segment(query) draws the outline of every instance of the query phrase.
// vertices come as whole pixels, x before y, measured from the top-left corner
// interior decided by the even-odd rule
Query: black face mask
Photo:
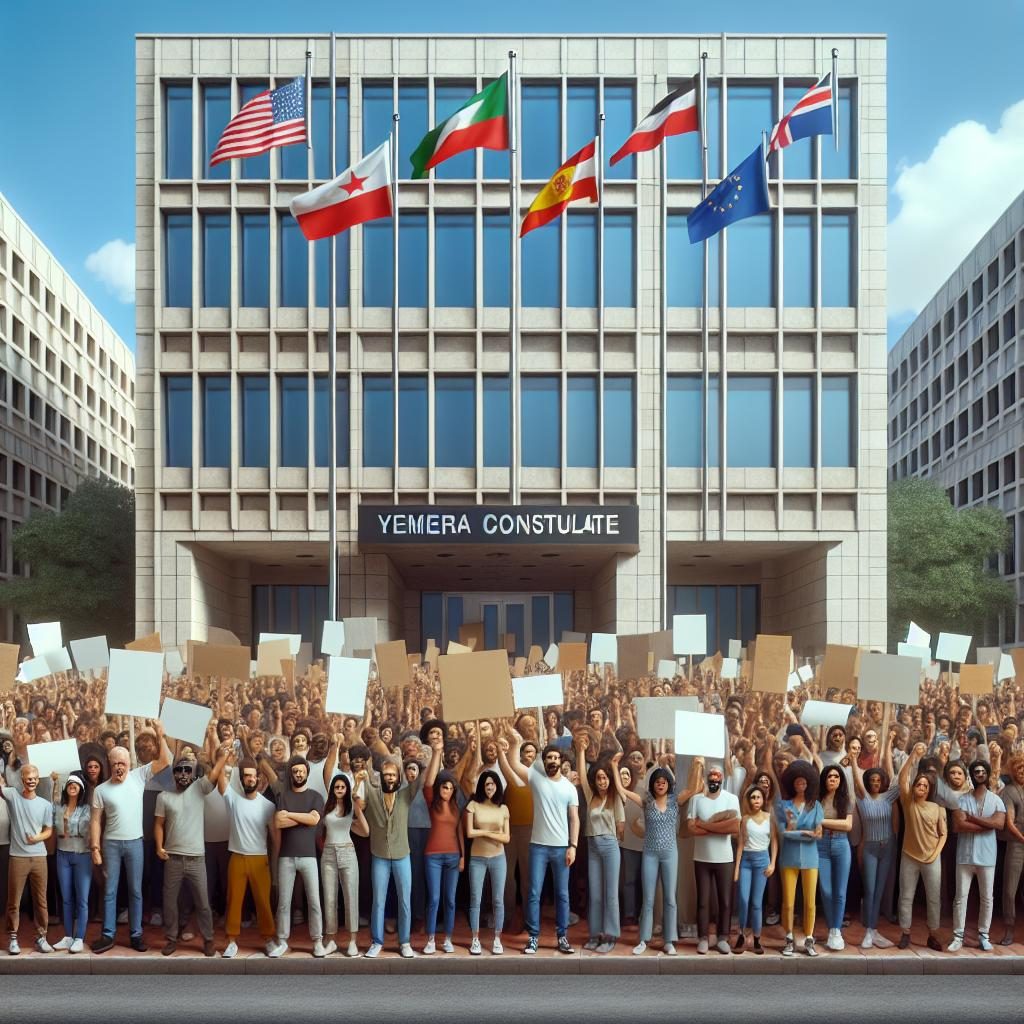
[[[389,776],[381,775],[381,787],[383,792],[388,793],[395,793],[400,787],[400,779],[396,777],[393,779]]]
[[[717,793],[721,787],[721,780],[717,778],[708,779],[707,786],[709,793]]]

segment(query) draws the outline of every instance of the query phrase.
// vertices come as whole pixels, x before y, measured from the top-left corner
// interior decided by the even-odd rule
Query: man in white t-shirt
[[[146,782],[169,766],[171,757],[161,721],[155,720],[153,725],[160,751],[154,761],[131,770],[129,751],[123,747],[113,747],[108,754],[111,775],[109,780],[96,787],[91,803],[90,841],[93,863],[105,869],[104,909],[102,935],[91,947],[94,953],[103,953],[113,947],[116,930],[116,896],[122,865],[124,866],[129,899],[130,944],[133,949],[144,953],[148,948],[142,937],[142,880],[144,860],[143,837],[143,807]]]
[[[698,953],[704,954],[708,952],[709,910],[712,884],[716,889],[718,905],[716,949],[721,953],[730,954],[728,939],[731,919],[731,896],[733,881],[734,855],[731,837],[738,833],[740,819],[738,798],[723,788],[723,771],[716,766],[707,771],[705,793],[696,795],[691,799],[687,816],[690,831],[694,838],[694,861],[698,900]]]
[[[563,752],[556,746],[549,744],[529,769],[524,766],[518,756],[519,741],[509,749],[507,760],[514,773],[530,787],[533,805],[533,820],[529,858],[529,886],[526,913],[526,923],[529,939],[523,953],[533,954],[537,953],[540,928],[540,894],[550,865],[556,902],[556,930],[558,951],[567,954],[574,953],[566,934],[569,917],[569,870],[575,861],[579,835],[579,802],[576,788],[562,773]]]

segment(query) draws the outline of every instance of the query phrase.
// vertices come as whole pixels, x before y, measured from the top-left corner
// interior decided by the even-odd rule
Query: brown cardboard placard
[[[655,664],[663,660],[675,660],[676,656],[673,650],[673,630],[669,629],[650,633],[650,649],[653,653]]]
[[[559,645],[559,653],[558,670],[563,673],[578,671],[585,671],[587,666],[587,644],[583,642],[568,642]]]
[[[208,626],[208,637],[207,642],[213,644],[237,646],[241,645],[240,639],[232,631],[215,626]]]
[[[425,663],[429,665],[432,669],[436,669],[437,664],[437,660],[440,654],[439,649],[433,639],[428,639],[426,648],[423,659]]]
[[[647,672],[652,674],[655,670],[655,662],[654,655],[653,651],[649,651],[647,655]]]
[[[258,645],[256,672],[256,677],[278,677],[283,674],[281,666],[283,661],[292,659],[290,641],[286,639],[264,641]]]
[[[515,633],[505,633],[503,636],[503,647],[507,654],[514,654],[517,646],[517,638]]]
[[[14,689],[15,679],[19,668],[20,656],[20,644],[0,644],[0,692]]]
[[[761,692],[785,694],[787,690],[787,684],[790,668],[792,641],[791,636],[762,634],[757,636],[753,667],[752,689]]]
[[[281,660],[281,674],[284,678],[287,691],[294,697],[295,671],[296,659],[288,657]]]
[[[648,670],[648,656],[651,650],[652,634],[646,633],[628,635],[618,635],[617,640],[617,671],[620,679],[636,679],[645,675]]]
[[[962,663],[960,667],[959,678],[959,691],[961,695],[984,695],[993,693],[994,668],[993,664],[983,664],[979,665]]]
[[[484,626],[482,622],[464,623],[460,625],[458,641],[462,645],[467,646],[472,650],[481,651],[485,650]]]
[[[225,679],[248,680],[250,676],[250,650],[242,646],[206,644],[192,640],[188,641],[189,669],[191,675],[206,676]]]
[[[819,674],[819,681],[825,687],[837,687],[841,689],[855,689],[862,649],[858,647],[851,646],[827,644],[824,657]]]
[[[1014,648],[1009,651],[1013,662],[1016,680],[1024,680],[1024,647],[1018,648]]]
[[[410,675],[407,650],[405,639],[376,644],[374,657],[377,667],[378,682],[386,689],[400,689],[409,683]]]
[[[439,656],[439,669],[444,721],[456,722],[495,717],[513,717],[514,711],[511,683],[506,652],[502,650]]]
[[[125,650],[150,652],[157,653],[162,653],[162,649],[160,633],[156,632],[139,638],[125,645]]]
[[[449,641],[447,655],[459,655],[472,653],[472,648],[454,641]]]
[[[542,662],[543,658],[543,651],[539,645],[531,645],[528,652],[527,659],[527,664],[532,665]]]
[[[419,652],[407,655],[407,659],[410,673],[416,668],[422,664],[423,664],[423,655]]]
[[[522,657],[517,657],[514,661],[512,669],[512,676],[518,678],[525,676],[526,663],[526,659]]]

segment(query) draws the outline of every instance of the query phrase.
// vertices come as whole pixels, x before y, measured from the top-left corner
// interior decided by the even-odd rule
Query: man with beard
[[[233,958],[238,952],[237,940],[241,930],[242,907],[247,887],[251,890],[257,914],[257,923],[268,956],[277,947],[274,918],[270,903],[271,879],[268,855],[268,834],[271,848],[276,853],[281,836],[275,822],[275,805],[259,793],[259,770],[254,760],[244,759],[238,764],[243,793],[240,797],[229,785],[224,767],[232,750],[231,745],[224,745],[219,750],[214,772],[218,774],[217,787],[228,808],[230,824],[228,845],[229,853],[225,930],[228,941],[222,957]]]
[[[165,957],[175,953],[179,936],[179,898],[183,881],[187,881],[197,915],[198,927],[204,941],[204,956],[214,956],[213,926],[207,881],[204,834],[204,817],[205,799],[212,791],[223,769],[220,760],[210,776],[196,779],[196,761],[189,757],[178,757],[173,767],[174,792],[159,792],[155,806],[154,839],[156,856],[164,863],[163,884],[163,922],[167,941],[161,952]]]
[[[303,756],[293,756],[288,763],[288,782],[277,795],[274,822],[280,833],[280,854],[278,862],[278,886],[277,939],[275,946],[267,955],[275,959],[287,953],[292,917],[292,900],[296,876],[301,877],[309,911],[309,931],[314,943],[313,955],[319,959],[327,955],[323,942],[323,921],[320,901],[316,838],[317,827],[320,823],[324,802],[318,793],[308,787],[310,766]]]
[[[515,747],[509,750],[507,760],[514,774],[531,788],[533,816],[529,860],[529,881],[526,914],[526,922],[529,939],[523,953],[533,954],[537,953],[540,929],[540,897],[549,865],[551,869],[556,905],[556,931],[558,952],[571,955],[574,951],[566,935],[569,919],[569,870],[575,862],[579,835],[579,802],[576,788],[562,773],[563,754],[559,747],[549,744],[530,768],[524,766]]]

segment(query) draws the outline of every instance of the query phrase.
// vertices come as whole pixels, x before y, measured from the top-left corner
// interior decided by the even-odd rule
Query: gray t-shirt
[[[258,793],[253,799],[238,795],[229,785],[223,795],[230,814],[229,852],[249,856],[265,856],[268,852],[267,830],[276,812],[275,805]]]
[[[131,841],[143,837],[143,800],[146,783],[152,778],[152,765],[148,764],[129,771],[121,784],[109,780],[96,787],[92,800],[92,808],[94,812],[100,811],[104,813],[103,840]]]
[[[53,809],[50,801],[37,795],[32,799],[25,799],[17,789],[2,787],[2,794],[10,814],[10,856],[27,857],[47,857],[46,844],[42,842],[27,844],[25,838],[27,834],[35,835],[53,824]]]
[[[164,819],[164,849],[169,854],[191,857],[205,856],[204,819],[205,798],[214,788],[207,777],[196,779],[185,791],[161,792],[156,796],[155,817]]]

